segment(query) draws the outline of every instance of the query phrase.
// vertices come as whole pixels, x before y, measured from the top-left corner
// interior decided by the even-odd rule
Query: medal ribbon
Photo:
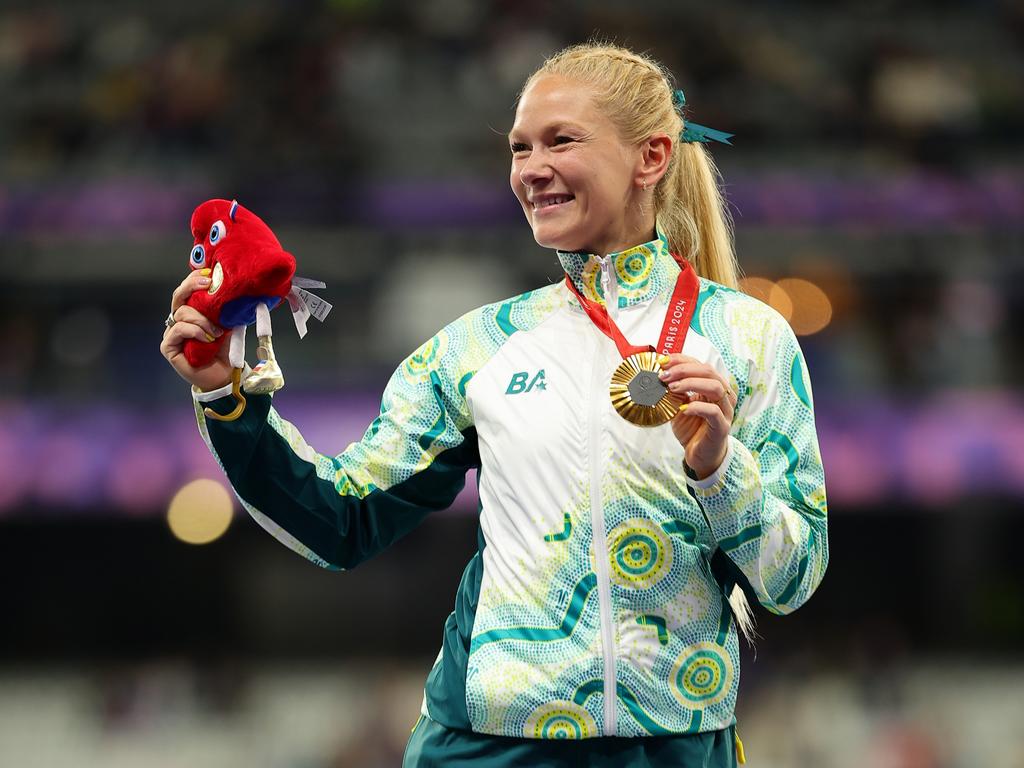
[[[622,359],[641,352],[657,352],[660,356],[680,352],[695,310],[699,289],[699,280],[690,263],[673,255],[681,270],[674,287],[657,347],[632,345],[627,340],[609,315],[605,306],[582,295],[568,275],[566,277],[566,284],[595,326],[614,342]]]

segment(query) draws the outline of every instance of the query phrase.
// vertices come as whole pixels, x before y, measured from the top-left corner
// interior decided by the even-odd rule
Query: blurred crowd
[[[257,186],[296,179],[324,184],[378,177],[462,177],[489,173],[504,163],[500,134],[508,129],[516,90],[542,57],[563,44],[598,33],[651,50],[677,75],[702,123],[725,126],[743,138],[738,144],[744,163],[820,165],[852,173],[872,161],[890,169],[914,163],[968,171],[974,162],[1000,163],[1013,156],[1024,118],[1021,78],[1024,7],[1013,0],[978,2],[744,2],[624,4],[613,0],[552,4],[538,1],[368,0],[179,2],[150,4],[62,1],[0,9],[0,98],[5,115],[0,135],[7,184],[122,174],[213,178],[238,186]]]

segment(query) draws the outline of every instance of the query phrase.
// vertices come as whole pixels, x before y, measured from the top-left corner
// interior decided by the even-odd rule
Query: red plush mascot
[[[186,302],[220,327],[233,330],[209,342],[186,340],[184,353],[190,365],[201,368],[213,361],[226,339],[230,338],[229,361],[233,368],[233,392],[238,404],[233,412],[224,416],[206,408],[207,417],[220,420],[234,420],[245,410],[245,400],[242,390],[251,394],[270,393],[283,387],[284,379],[273,352],[270,311],[284,300],[290,305],[300,338],[306,334],[306,321],[311,315],[322,321],[332,306],[306,289],[325,287],[323,283],[295,277],[295,258],[283,249],[275,235],[262,219],[234,201],[215,199],[202,203],[192,212],[191,227],[194,243],[190,258],[191,269],[211,269],[211,283],[207,291],[195,291]],[[246,327],[254,322],[257,326],[258,362],[243,382],[241,378],[244,362]]]

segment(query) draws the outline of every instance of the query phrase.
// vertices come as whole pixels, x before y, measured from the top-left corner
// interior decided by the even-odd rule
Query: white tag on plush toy
[[[304,338],[307,332],[307,328],[306,323],[310,316],[310,312],[305,302],[298,293],[299,289],[293,286],[290,290],[287,299],[291,308],[294,322],[300,339]]]
[[[293,276],[291,282],[292,286],[296,286],[300,288],[311,289],[322,289],[326,288],[326,283],[318,280],[297,276]]]
[[[305,303],[311,315],[320,321],[323,322],[333,307],[333,305],[316,295],[300,287],[294,287],[294,289]]]
[[[299,337],[303,339],[307,332],[307,321],[312,315],[322,322],[327,316],[333,305],[316,295],[302,288],[293,285],[287,297]]]

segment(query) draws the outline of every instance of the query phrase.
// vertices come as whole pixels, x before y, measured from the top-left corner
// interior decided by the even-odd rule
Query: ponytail
[[[700,276],[733,288],[738,287],[738,269],[733,242],[732,221],[725,204],[720,185],[720,175],[709,153],[702,143],[688,143],[677,141],[674,146],[674,154],[667,172],[655,190],[655,204],[659,223],[668,240],[671,251],[686,258]]]

